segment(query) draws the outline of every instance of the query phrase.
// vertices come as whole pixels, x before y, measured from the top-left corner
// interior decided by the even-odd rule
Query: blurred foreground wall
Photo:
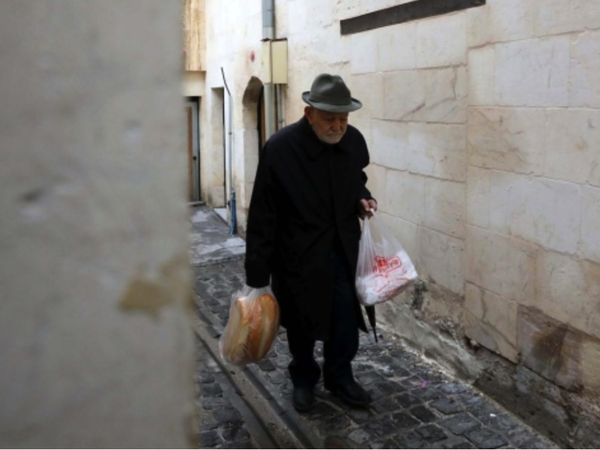
[[[190,281],[187,259],[185,177],[184,125],[181,92],[181,4],[159,0],[98,1],[62,0],[3,0],[0,4],[0,442],[0,447],[189,447],[193,394],[193,339],[188,325]]]

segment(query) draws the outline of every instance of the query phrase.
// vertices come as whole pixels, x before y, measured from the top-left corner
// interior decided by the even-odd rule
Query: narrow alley
[[[197,314],[194,327],[197,339],[197,403],[200,425],[199,447],[207,448],[557,448],[554,444],[533,431],[501,407],[470,386],[440,371],[433,362],[427,362],[407,349],[392,335],[380,330],[379,343],[375,343],[371,335],[361,334],[361,347],[355,362],[355,373],[359,381],[369,390],[375,401],[369,409],[353,409],[323,389],[321,382],[317,387],[318,405],[308,414],[297,414],[291,403],[292,386],[286,369],[290,360],[285,333],[282,329],[267,360],[241,368],[225,365],[219,355],[218,339],[227,321],[230,296],[243,285],[244,277],[243,265],[244,243],[241,238],[228,236],[228,227],[209,207],[201,206],[193,209],[191,258],[194,264]]]

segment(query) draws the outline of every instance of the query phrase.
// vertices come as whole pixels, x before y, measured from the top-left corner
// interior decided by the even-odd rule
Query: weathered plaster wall
[[[26,2],[11,0],[0,2],[0,58],[3,62],[0,86],[0,147],[3,153],[0,168],[0,358],[0,447],[145,447],[189,447],[193,405],[193,342],[188,321],[190,282],[187,253],[186,167],[184,118],[181,91],[181,5],[155,0],[84,2],[75,0]]]
[[[221,68],[223,68],[233,100],[232,152],[233,158],[233,181],[236,194],[238,210],[238,230],[243,233],[245,229],[246,214],[250,189],[257,165],[257,156],[244,151],[257,142],[256,123],[244,124],[244,110],[250,107],[244,103],[244,97],[253,77],[259,81],[261,77],[261,53],[262,25],[261,2],[250,2],[206,0],[206,15],[207,51],[206,94],[203,100],[205,143],[201,157],[202,174],[205,185],[203,191],[203,198],[213,207],[224,206],[229,198],[229,186],[224,190],[227,180],[224,168],[226,163],[225,150],[229,144],[228,109],[229,97],[224,85]],[[252,51],[255,55],[255,60],[251,60]]]
[[[187,71],[184,73],[183,88],[183,95],[189,97],[201,97],[205,95],[205,72],[195,71]]]
[[[205,0],[183,0],[183,30],[185,71],[202,71],[206,70],[206,44],[205,21]]]

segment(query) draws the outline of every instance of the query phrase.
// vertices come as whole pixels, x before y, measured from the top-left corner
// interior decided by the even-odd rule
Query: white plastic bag
[[[373,217],[364,221],[359,250],[356,281],[356,288],[359,301],[363,306],[371,306],[391,299],[406,289],[418,276],[414,266],[409,257],[398,241],[387,228],[381,218],[373,211]]]
[[[219,342],[221,356],[225,361],[235,365],[242,365],[259,362],[266,357],[272,346],[279,327],[279,307],[270,287],[257,289],[246,286],[241,290],[233,295],[228,322]]]

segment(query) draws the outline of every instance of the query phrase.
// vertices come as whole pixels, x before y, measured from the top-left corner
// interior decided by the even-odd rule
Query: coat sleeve
[[[273,198],[272,176],[269,161],[269,152],[266,145],[262,152],[258,167],[250,204],[247,223],[245,268],[246,276],[246,284],[251,287],[258,288],[269,286],[271,272],[269,263],[275,246],[276,226],[276,216]]]
[[[360,199],[363,200],[361,199],[371,200],[371,199],[375,200],[372,196],[369,190],[366,186],[366,184],[368,180],[368,178],[363,168],[361,172],[361,190]]]
[[[373,199],[374,200],[369,190],[366,186],[368,180],[368,176],[364,170],[370,163],[370,158],[366,142],[361,134],[363,151],[362,154],[363,156],[361,162],[361,169],[362,167],[361,176],[360,199],[364,199],[369,200]]]

